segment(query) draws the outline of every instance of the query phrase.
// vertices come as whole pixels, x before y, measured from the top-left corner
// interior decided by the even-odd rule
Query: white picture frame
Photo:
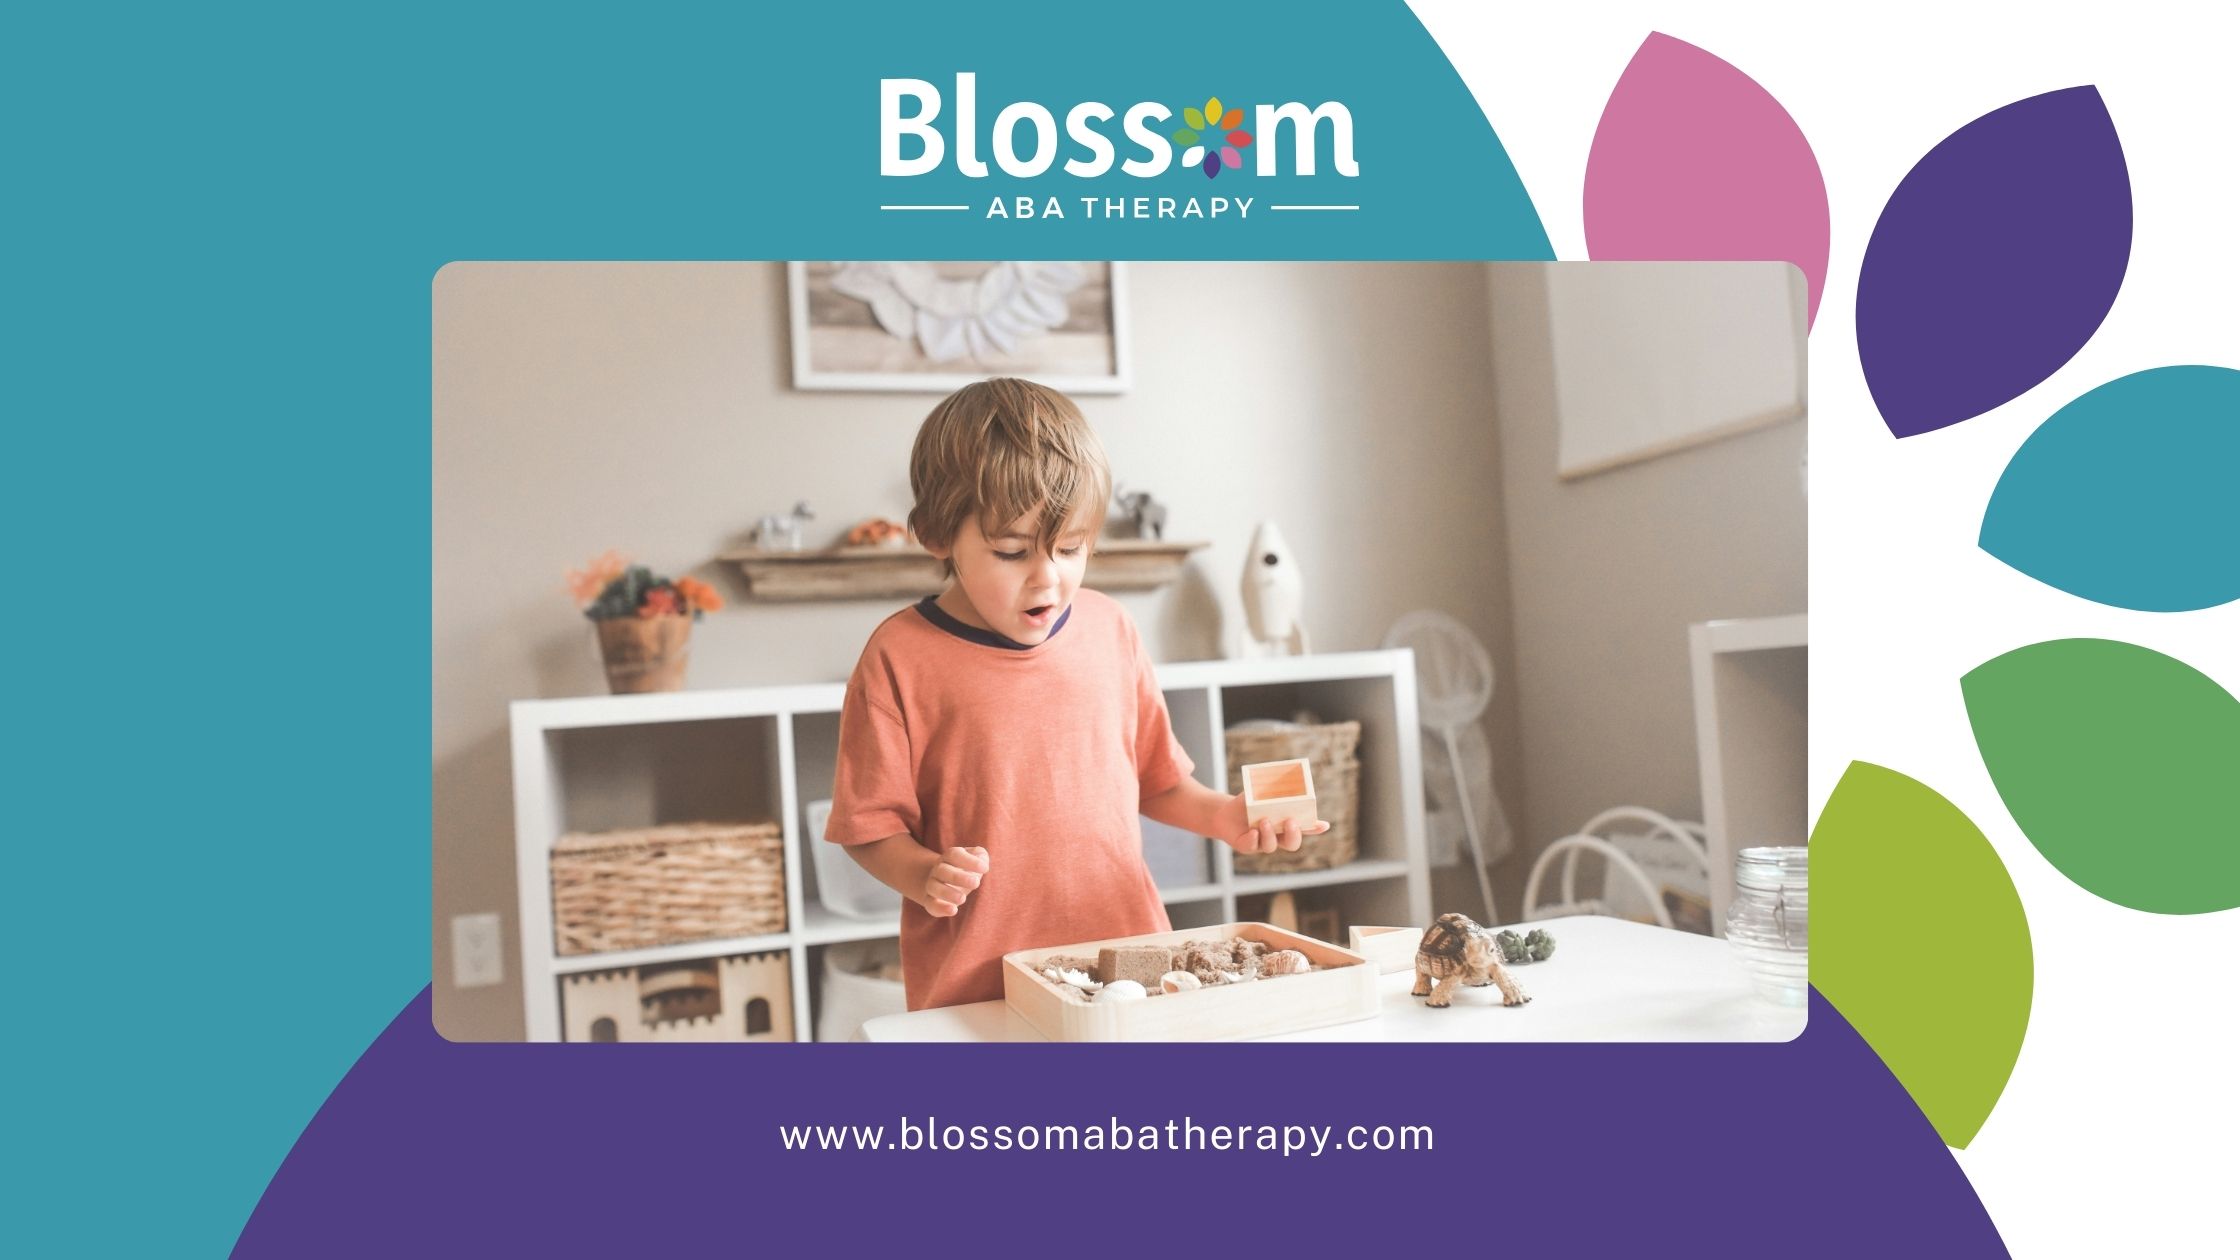
[[[897,337],[882,328],[869,300],[835,293],[832,285],[839,268],[895,265],[788,262],[787,276],[793,386],[796,390],[947,393],[992,376],[1021,376],[1069,394],[1120,394],[1132,387],[1126,266],[1119,262],[1074,264],[1091,270],[1081,288],[1067,296],[1068,322],[1058,328],[1017,336],[1010,352],[981,357],[972,354],[937,362],[917,342]],[[951,280],[968,277],[969,269],[1039,265],[955,262],[934,264]]]

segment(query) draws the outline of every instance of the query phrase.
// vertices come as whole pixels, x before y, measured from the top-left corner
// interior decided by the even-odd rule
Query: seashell
[[[1220,973],[1224,981],[1231,984],[1242,983],[1247,980],[1247,976],[1241,971],[1225,971]]]
[[[1161,987],[1163,992],[1169,994],[1201,988],[1201,983],[1198,977],[1187,971],[1169,971],[1161,977]]]
[[[1122,979],[1103,986],[1101,992],[1097,993],[1095,1000],[1100,1002],[1141,1000],[1149,995],[1142,984],[1134,980]]]
[[[1280,950],[1266,953],[1259,960],[1263,976],[1277,976],[1306,973],[1311,970],[1311,964],[1304,954],[1296,950]]]
[[[1065,969],[1060,971],[1058,978],[1061,982],[1077,987],[1088,993],[1094,993],[1104,987],[1085,972],[1072,969]]]

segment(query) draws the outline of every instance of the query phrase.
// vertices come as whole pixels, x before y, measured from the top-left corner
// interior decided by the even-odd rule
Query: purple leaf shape
[[[1589,257],[1594,260],[1772,260],[1793,262],[1805,274],[1808,290],[1808,327],[1821,299],[1831,243],[1827,190],[1815,156],[1798,125],[1774,97],[1747,75],[1699,47],[1653,32],[1638,49],[1607,101],[1590,150],[1584,185],[1583,214]]]
[[[2046,379],[2088,342],[2113,304],[2127,267],[2134,220],[2127,168],[2117,131],[2096,88],[2081,86],[2028,98],[1984,115],[1949,135],[1918,161],[1892,194],[1877,223],[1862,260],[1856,307],[1857,344],[1863,373],[1884,422],[1899,439],[1943,428],[1999,407]]]
[[[1214,178],[1218,173],[1221,165],[1218,153],[1208,153],[1203,162],[1203,172],[1208,179]]]

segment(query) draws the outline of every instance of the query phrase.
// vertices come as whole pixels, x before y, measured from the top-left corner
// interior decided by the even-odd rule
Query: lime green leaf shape
[[[1901,773],[1854,760],[1832,793],[1810,838],[1812,907],[1811,982],[1869,1042],[1950,1147],[1965,1148],[1985,1122],[2009,1078],[2027,1029],[2033,986],[2033,959],[2028,925],[2018,894],[1997,852],[1969,818],[1935,791]]]
[[[1984,663],[1963,677],[1962,688],[1979,752],[2010,814],[2038,852],[2078,886],[2117,905],[2154,913],[2190,915],[2240,906],[2240,703],[2213,680],[2183,662],[2135,644],[2079,637],[2025,646]]]

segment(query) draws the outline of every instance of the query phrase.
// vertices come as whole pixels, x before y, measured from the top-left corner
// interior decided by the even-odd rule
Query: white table
[[[1533,1000],[1523,1007],[1503,1008],[1497,987],[1461,988],[1448,1009],[1434,1010],[1412,995],[1413,970],[1380,977],[1381,1013],[1370,1019],[1259,1039],[1274,1042],[1335,1041],[1410,1042],[1457,1041],[1567,1042],[1788,1041],[1803,1032],[1805,1008],[1779,1006],[1758,998],[1732,948],[1722,940],[1605,917],[1573,916],[1534,923],[1554,935],[1558,948],[1549,960],[1511,968],[1512,976]],[[874,1018],[864,1024],[856,1039],[871,1042],[980,1042],[1045,1040],[1000,1000]]]

